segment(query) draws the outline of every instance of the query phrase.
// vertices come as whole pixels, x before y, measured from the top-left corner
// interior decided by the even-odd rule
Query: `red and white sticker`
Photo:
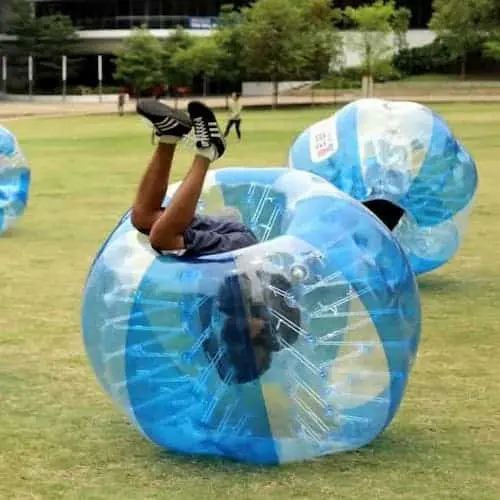
[[[310,130],[310,146],[311,158],[314,163],[318,163],[327,159],[337,152],[338,148],[335,119],[329,118],[318,123],[312,126]]]

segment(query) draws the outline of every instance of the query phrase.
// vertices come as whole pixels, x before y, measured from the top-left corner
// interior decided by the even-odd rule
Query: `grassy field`
[[[33,181],[30,208],[18,228],[0,239],[0,499],[215,499],[219,498],[310,499],[498,499],[500,495],[500,268],[500,169],[500,105],[455,105],[438,107],[476,157],[481,177],[479,194],[466,241],[458,257],[442,270],[420,279],[424,317],[423,341],[404,404],[393,424],[374,444],[358,452],[334,456],[313,462],[268,469],[174,455],[161,451],[140,436],[101,391],[87,364],[82,347],[79,322],[81,289],[91,260],[103,239],[130,203],[140,174],[152,148],[142,122],[131,116],[17,120],[6,124],[17,134],[33,166]],[[306,125],[332,112],[329,108],[309,110],[248,113],[244,124],[245,140],[240,145],[233,140],[221,165],[283,165],[290,141]],[[186,151],[179,156],[176,177],[180,177],[189,160]]]

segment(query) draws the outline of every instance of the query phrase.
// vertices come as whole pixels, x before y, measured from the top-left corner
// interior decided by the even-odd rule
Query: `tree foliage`
[[[189,50],[195,42],[194,37],[188,34],[182,27],[178,27],[175,32],[164,41],[162,51],[162,65],[165,82],[172,87],[178,87],[189,84],[193,77],[193,72],[185,63],[182,56],[177,55],[180,53]]]
[[[253,6],[244,11],[245,17],[243,28],[245,47],[245,58],[248,71],[256,75],[273,81],[274,104],[277,100],[279,80],[303,75],[316,76],[326,74],[339,52],[340,40],[335,31],[333,24],[335,14],[328,0],[257,0]]]
[[[392,20],[392,27],[394,34],[395,43],[398,53],[409,48],[408,44],[407,35],[410,25],[411,17],[412,15],[411,10],[405,7],[402,7],[395,10]]]
[[[500,34],[484,42],[484,54],[488,57],[500,62]]]
[[[273,83],[275,105],[277,100],[279,81],[287,78],[298,73],[302,63],[302,55],[300,30],[303,26],[300,9],[295,3],[288,0],[257,0],[253,7],[245,11],[244,35],[245,43],[245,55],[247,67],[253,75],[270,79]]]
[[[467,67],[467,53],[481,47],[491,26],[492,17],[495,7],[493,0],[433,0],[433,15],[429,27],[437,33],[439,37],[448,48],[453,56],[461,59],[461,75],[465,78]]]
[[[6,22],[7,33],[16,37],[16,42],[8,42],[4,44],[3,50],[9,57],[10,74],[19,79],[25,79],[24,73],[28,56],[33,56],[35,69],[34,73],[38,87],[53,88],[61,82],[62,55],[70,55],[75,52],[79,42],[77,34],[70,18],[62,15],[55,15],[35,17],[32,3],[26,0],[16,0],[10,2]],[[72,63],[68,67],[68,77],[74,76],[78,71],[79,58],[73,58]]]
[[[338,66],[343,56],[343,42],[342,38],[336,29],[334,29],[334,24],[341,16],[340,11],[332,9],[330,0],[305,0],[301,8],[302,13],[303,25],[301,32],[302,43],[301,48],[303,61],[302,62],[301,73],[305,76],[318,81]]]
[[[360,55],[362,67],[366,75],[371,76],[375,76],[377,72],[377,68],[382,64],[387,65],[387,61],[391,53],[392,48],[389,36],[393,28],[392,21],[395,14],[395,6],[393,1],[385,2],[382,0],[378,0],[370,5],[363,5],[357,8],[347,7],[344,12],[348,19],[353,23],[359,34],[351,37],[350,44],[355,51]]]
[[[192,44],[185,48],[176,51],[174,56],[171,60],[171,66],[177,68],[178,74],[182,71],[184,79],[184,83],[190,83],[195,76],[199,75],[205,78],[211,78],[217,74],[219,58],[217,45],[213,37],[199,38],[194,39]]]
[[[245,42],[243,26],[243,16],[241,12],[234,9],[233,5],[229,4],[224,4],[221,8],[216,31],[214,35],[214,40],[217,47],[218,60],[217,63],[217,74],[220,79],[229,83],[235,86],[244,80],[247,72],[246,66],[246,62],[243,56],[245,49]]]
[[[74,49],[78,42],[78,36],[70,18],[59,14],[55,15],[37,17],[33,16],[33,8],[30,2],[26,0],[18,0],[12,3],[8,25],[8,33],[17,37],[16,43],[9,45],[10,52],[16,55],[31,55],[48,59],[53,59],[58,56],[71,53]]]
[[[115,78],[122,81],[127,85],[135,89],[140,93],[162,84],[164,80],[163,63],[163,48],[161,42],[145,28],[138,28],[133,31],[130,37],[125,40],[122,48],[118,51],[116,59],[116,69]]]

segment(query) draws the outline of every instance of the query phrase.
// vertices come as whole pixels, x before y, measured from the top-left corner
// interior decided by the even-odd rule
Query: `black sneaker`
[[[214,150],[211,160],[213,161],[221,157],[224,153],[226,148],[226,144],[214,114],[212,110],[200,102],[195,101],[188,104],[188,111],[194,127],[194,131],[196,138],[196,146],[200,153],[206,155],[210,150]]]
[[[167,136],[182,138],[189,133],[192,127],[192,122],[187,113],[168,107],[155,99],[143,99],[138,101],[137,106],[137,112],[152,124],[155,133],[158,137]]]

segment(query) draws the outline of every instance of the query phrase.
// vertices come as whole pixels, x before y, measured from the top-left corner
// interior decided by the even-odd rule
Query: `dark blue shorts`
[[[208,255],[227,252],[247,247],[258,243],[258,240],[251,230],[244,224],[232,218],[203,216],[196,215],[191,224],[184,233],[185,252],[184,255],[192,257],[195,256]]]

